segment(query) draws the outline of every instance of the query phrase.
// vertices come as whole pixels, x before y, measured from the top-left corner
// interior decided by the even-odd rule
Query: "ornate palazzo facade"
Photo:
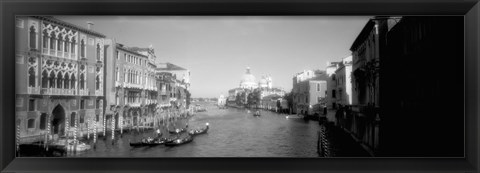
[[[102,128],[104,71],[104,48],[105,36],[91,30],[78,27],[50,17],[16,17],[16,75],[21,77],[16,77],[16,119],[17,127],[20,131],[21,142],[35,141],[47,134],[54,138],[71,135],[75,132],[82,136],[89,133]]]

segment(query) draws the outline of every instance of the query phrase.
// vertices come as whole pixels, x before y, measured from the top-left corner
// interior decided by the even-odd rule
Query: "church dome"
[[[255,88],[256,86],[256,80],[255,76],[250,73],[250,68],[247,67],[246,72],[242,77],[240,85],[240,87],[245,88]]]

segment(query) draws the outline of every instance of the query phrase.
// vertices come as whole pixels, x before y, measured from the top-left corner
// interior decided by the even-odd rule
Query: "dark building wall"
[[[380,94],[382,105],[381,144],[382,154],[386,156],[432,156],[463,157],[464,145],[464,74],[464,55],[463,51],[464,45],[464,21],[462,16],[456,17],[405,17],[387,33],[386,57],[381,60],[380,82],[382,89]]]

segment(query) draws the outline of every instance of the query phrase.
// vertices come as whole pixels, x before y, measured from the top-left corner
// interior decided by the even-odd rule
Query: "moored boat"
[[[194,130],[193,129],[188,132],[189,135],[193,136],[201,134],[203,134],[207,133],[207,132],[209,128],[209,123],[206,123],[206,127],[202,129],[198,129]]]
[[[154,138],[148,137],[150,138],[143,139],[139,142],[133,142],[135,143],[130,142],[130,146],[135,147],[149,146],[153,146],[162,145],[169,140],[166,138]]]
[[[261,112],[257,111],[252,115],[255,116],[260,116],[260,113]]]
[[[178,134],[182,133],[186,131],[186,128],[184,128],[178,129],[178,128],[174,130],[169,130],[169,133],[174,134]]]
[[[170,142],[166,142],[165,145],[168,146],[176,146],[192,142],[193,141],[193,137],[189,135],[188,135],[184,138],[179,138],[174,140]]]

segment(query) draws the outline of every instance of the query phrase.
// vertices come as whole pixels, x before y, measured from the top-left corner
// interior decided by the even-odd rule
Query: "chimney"
[[[89,21],[85,22],[87,23],[87,29],[90,30],[91,30],[91,29],[94,24],[93,22]]]

